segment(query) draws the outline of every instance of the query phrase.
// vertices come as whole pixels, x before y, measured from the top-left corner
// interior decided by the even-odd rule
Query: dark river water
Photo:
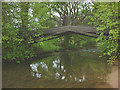
[[[102,59],[106,59],[104,58],[99,58],[99,55],[97,50],[91,49],[84,49],[80,50],[76,50],[70,51],[69,50],[62,52],[54,53],[44,56],[44,58],[37,58],[37,59],[21,63],[22,64],[8,63],[3,63],[3,72],[2,76],[3,82],[2,80],[3,86],[2,84],[3,88],[98,88],[96,87],[103,88],[111,88],[111,86],[108,82],[108,75],[112,72],[110,66]]]

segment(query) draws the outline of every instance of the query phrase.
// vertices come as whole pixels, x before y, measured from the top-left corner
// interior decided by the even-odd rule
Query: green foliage
[[[118,32],[119,31],[118,24],[118,2],[110,2],[102,3],[104,2],[98,3],[100,2],[95,2],[94,4],[94,8],[92,13],[93,15],[94,16],[89,18],[92,20],[92,24],[96,26],[97,28],[97,30],[100,35],[97,39],[98,45],[100,49],[105,53],[103,54],[109,56],[109,58],[108,62],[110,63],[112,62],[119,56],[118,51],[118,35],[119,37]]]
[[[54,40],[50,40],[42,43],[41,46],[42,50],[45,51],[51,51],[58,50],[59,46],[58,45],[58,39],[52,39]]]
[[[3,60],[7,60],[11,61],[14,60],[19,63],[20,63],[20,61],[31,58],[33,57],[35,52],[34,51],[34,47],[39,48],[40,51],[46,50],[46,48],[49,42],[44,43],[40,43],[34,44],[35,43],[34,38],[38,37],[43,34],[42,33],[41,30],[49,27],[53,27],[54,25],[54,24],[53,20],[50,20],[50,16],[48,6],[47,8],[47,3],[41,2],[43,3],[35,2],[37,3],[23,2],[14,3],[10,2],[6,2],[8,3],[2,3],[2,34],[3,34],[2,38],[2,42],[3,46],[2,45],[3,55]],[[52,49],[52,44],[53,43],[50,43],[50,50],[53,50],[53,48],[55,48],[54,44]],[[42,47],[43,49],[43,50],[41,49]]]
[[[68,3],[68,2],[26,2],[8,2],[4,3],[3,1],[2,6],[2,40],[3,60],[7,60],[11,61],[14,60],[19,63],[20,63],[20,61],[34,57],[36,53],[36,49],[40,51],[39,52],[48,51],[52,51],[66,48],[68,45],[68,48],[81,47],[87,43],[89,41],[85,41],[84,37],[77,36],[71,35],[70,37],[62,38],[62,45],[60,45],[60,41],[59,38],[57,39],[47,41],[43,42],[39,42],[39,40],[36,44],[36,38],[40,40],[47,39],[42,37],[42,30],[48,28],[54,27],[60,24],[61,25],[62,25],[62,21],[61,17],[65,11],[67,16],[68,15],[70,14],[72,19],[76,20],[79,18],[81,20],[77,20],[80,22],[79,24],[81,23],[80,21],[84,20],[84,19],[89,12],[90,7],[85,5],[81,5],[84,3],[82,2],[76,2],[78,3],[72,2]],[[85,8],[78,12],[80,10],[80,6]],[[71,5],[71,8],[68,7]],[[66,45],[66,47],[63,46]],[[79,41],[80,39],[80,43]]]
[[[48,3],[50,2],[36,2],[32,4],[33,8],[32,7],[33,11],[33,14],[32,12],[33,16],[33,19],[37,19],[38,21],[38,23],[36,23],[33,21],[31,22],[36,24],[33,26],[36,26],[41,29],[49,28],[54,26],[55,24],[56,23],[52,20],[51,20],[50,16],[51,17],[49,12],[50,12],[49,8],[48,7]],[[31,17],[31,19],[32,19],[32,18]]]
[[[19,17],[21,14],[17,17],[17,16],[19,12],[19,11],[16,10],[15,7],[17,8],[16,4],[17,5],[21,5],[18,3],[3,3],[2,6],[3,4],[2,9],[3,7],[2,13],[3,15],[2,20],[3,18],[2,27],[2,46],[3,44],[2,48],[3,54],[2,53],[3,59],[3,60],[7,60],[11,61],[14,60],[18,63],[21,63],[19,62],[29,58],[33,57],[33,52],[29,45],[25,43],[25,41],[28,41],[27,43],[30,41],[28,40],[30,39],[25,40],[25,37],[26,33],[22,33],[20,36],[20,33],[21,29],[19,28],[14,27],[19,23],[15,23],[17,22],[14,20],[18,20],[19,22],[20,18]],[[15,16],[16,14],[16,18]]]
[[[69,35],[68,45],[68,49],[79,48],[85,48],[83,47],[87,48],[90,47],[94,47],[96,43],[96,41],[95,43],[96,38],[94,38],[86,36],[74,34],[70,34],[72,35]],[[65,45],[64,41],[65,43],[66,41],[63,37],[63,44],[65,47],[64,43]]]

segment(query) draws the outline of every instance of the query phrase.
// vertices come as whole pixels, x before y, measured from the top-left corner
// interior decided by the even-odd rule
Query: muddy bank
[[[112,66],[112,72],[108,75],[107,79],[107,83],[110,84],[112,88],[118,88],[118,66]]]
[[[93,88],[119,88],[118,83],[118,61],[115,61],[114,65],[112,66],[111,67],[111,73],[107,75],[105,83],[101,83],[100,85],[97,85]]]

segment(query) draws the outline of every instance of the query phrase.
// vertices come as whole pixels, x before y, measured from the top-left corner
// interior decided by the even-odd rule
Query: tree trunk
[[[28,27],[28,17],[29,3],[27,2],[21,2],[21,15],[22,27],[20,31],[21,38],[22,36],[24,39],[24,43],[26,44],[29,40]]]
[[[79,39],[77,42],[77,46],[79,47],[80,43]]]
[[[120,23],[118,23],[118,31],[119,29],[118,34],[118,48],[117,55],[117,59],[120,60]],[[120,3],[119,1],[118,4],[118,22],[120,22],[120,5],[119,7]]]

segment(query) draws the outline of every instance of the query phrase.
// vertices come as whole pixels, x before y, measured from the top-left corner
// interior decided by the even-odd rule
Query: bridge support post
[[[71,36],[68,35],[64,36],[64,47],[65,49],[69,49],[69,45],[70,37]]]
[[[63,38],[59,37],[59,46],[62,46],[62,39]]]

